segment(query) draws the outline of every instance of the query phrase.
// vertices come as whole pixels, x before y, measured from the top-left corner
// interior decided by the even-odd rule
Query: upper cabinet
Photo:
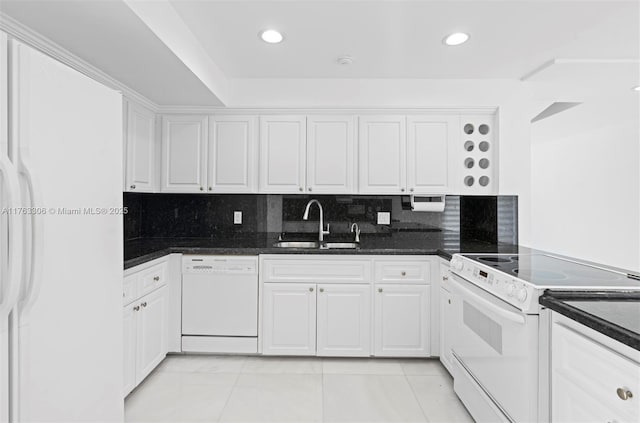
[[[359,192],[363,194],[403,194],[406,190],[406,116],[389,115],[387,116],[361,116],[359,127],[359,165],[360,169]]]
[[[269,193],[296,193],[305,191],[306,137],[306,116],[296,116],[274,115],[274,116],[260,116],[260,192]]]
[[[257,191],[257,116],[215,116],[210,118],[209,123],[208,168],[208,191],[222,193],[248,193]]]
[[[125,178],[125,191],[138,192],[151,192],[155,191],[156,169],[155,113],[147,109],[129,101],[125,101],[125,149],[126,153]]]
[[[307,192],[330,194],[350,194],[357,193],[357,188],[355,183],[356,175],[356,165],[355,116],[308,116],[307,121],[307,180]]]
[[[459,120],[457,116],[442,116],[425,115],[421,116],[407,116],[407,158],[406,162],[407,182],[407,189],[410,194],[444,194],[449,191],[451,178],[449,149],[456,144],[457,129]]]
[[[162,122],[162,168],[161,191],[166,192],[173,192],[180,193],[205,191],[207,174],[206,168],[207,164],[207,140],[208,120],[207,116],[177,115],[164,115]]]

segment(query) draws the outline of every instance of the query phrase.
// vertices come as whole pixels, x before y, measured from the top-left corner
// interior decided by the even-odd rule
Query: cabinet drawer
[[[150,292],[166,284],[166,263],[161,263],[140,272],[140,279],[141,291],[138,295],[145,295]]]
[[[139,273],[135,273],[124,277],[123,283],[123,307],[129,304],[139,297],[138,293],[139,283]]]
[[[572,328],[556,322],[552,329],[552,373],[553,412],[562,414],[564,401],[561,386],[566,385],[574,385],[580,388],[582,398],[577,406],[595,401],[600,402],[604,408],[622,417],[622,421],[640,421],[640,363],[623,356]],[[619,399],[617,391],[620,387],[624,391],[631,391],[634,396],[625,400]]]
[[[300,282],[323,283],[370,283],[370,261],[366,260],[343,260],[321,259],[286,259],[282,260],[274,259],[264,259],[261,271],[262,272],[263,282]]]
[[[394,282],[406,284],[430,284],[430,276],[431,262],[400,261],[375,261],[375,283],[394,283]]]

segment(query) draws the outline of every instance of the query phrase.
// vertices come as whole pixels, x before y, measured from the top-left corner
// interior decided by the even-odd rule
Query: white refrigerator
[[[123,268],[122,239],[122,99],[120,94],[0,32],[0,261],[0,422],[107,422],[123,420],[123,394],[122,284]]]

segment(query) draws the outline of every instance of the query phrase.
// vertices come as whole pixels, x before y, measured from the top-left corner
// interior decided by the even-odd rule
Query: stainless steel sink
[[[330,249],[355,249],[359,247],[359,244],[354,242],[328,242],[324,244],[323,248]]]
[[[274,246],[280,248],[299,248],[312,249],[321,247],[319,241],[280,241],[276,243],[275,242]]]
[[[279,241],[273,245],[279,248],[287,248],[310,249],[355,249],[359,247],[359,244],[354,242],[325,242],[321,244],[319,241]]]

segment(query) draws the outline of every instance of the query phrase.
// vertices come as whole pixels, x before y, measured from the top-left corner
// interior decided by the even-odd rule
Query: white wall
[[[640,111],[638,95],[630,90],[625,95],[614,98],[591,99],[576,107],[538,122],[532,125],[531,160],[531,246],[537,248],[631,270],[640,270]]]

